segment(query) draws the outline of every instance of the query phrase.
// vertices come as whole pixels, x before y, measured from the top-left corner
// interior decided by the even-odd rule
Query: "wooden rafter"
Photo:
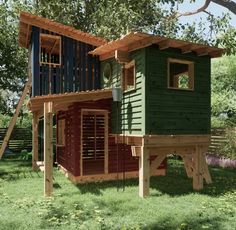
[[[184,54],[192,52],[193,46],[192,44],[186,44],[188,45],[184,45],[180,47],[182,53]]]
[[[112,90],[110,89],[104,89],[106,90],[86,91],[74,93],[58,94],[54,94],[46,96],[39,96],[31,98],[28,103],[28,107],[32,112],[37,111],[41,111],[45,102],[52,102],[58,107],[62,106],[63,105],[68,104],[68,105],[74,102],[91,101],[96,101],[98,100],[112,98]]]
[[[196,54],[201,55],[207,53],[208,56],[211,52],[212,53],[211,57],[214,57],[215,51],[222,51],[216,54],[218,55],[223,53],[224,50],[216,47],[212,47],[205,45],[193,43],[176,39],[172,39],[138,32],[132,32],[118,39],[105,44],[98,47],[92,51],[88,52],[91,54],[100,56],[100,60],[105,60],[109,58],[114,57],[115,53],[115,50],[120,50],[124,51],[129,52],[155,44],[159,45],[160,49],[173,48],[181,49],[182,53],[188,53],[192,51],[200,51]],[[200,52],[202,48],[204,49],[204,52]]]
[[[101,45],[106,43],[106,40],[102,38],[94,36],[88,33],[83,32],[72,27],[61,24],[48,19],[37,16],[29,13],[23,12],[21,12],[20,17],[19,41],[19,44],[23,47],[28,48],[29,43],[27,42],[25,34],[25,29],[28,25],[30,26],[34,26],[47,30],[51,31],[58,34],[72,38],[79,41],[85,42],[92,45],[97,46]],[[30,30],[29,34],[29,36],[31,32]]]

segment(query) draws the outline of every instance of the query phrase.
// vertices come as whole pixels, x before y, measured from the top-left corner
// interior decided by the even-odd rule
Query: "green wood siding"
[[[174,49],[168,49],[160,51],[157,46],[154,45],[146,48],[146,85],[145,89],[146,93],[146,120],[146,134],[206,134],[210,133],[210,57],[199,57],[193,54],[181,54],[180,50]],[[172,58],[186,60],[194,62],[194,90],[190,91],[171,89],[167,89],[168,73],[168,58]]]
[[[141,49],[143,50],[136,51],[131,54],[131,58],[135,60],[136,85],[136,89],[128,92],[124,92],[122,102],[117,105],[114,101],[113,103],[112,108],[112,133],[118,133],[138,135],[145,134],[145,123],[144,125],[145,107],[145,89],[144,91],[145,85],[144,77],[145,67],[145,49]],[[112,74],[113,78],[112,80],[113,86],[120,86],[121,82],[121,65],[117,63],[114,59],[110,60],[107,60],[101,63],[101,70],[102,70],[106,62],[110,62],[112,66]],[[117,123],[117,109],[118,111],[118,126]]]

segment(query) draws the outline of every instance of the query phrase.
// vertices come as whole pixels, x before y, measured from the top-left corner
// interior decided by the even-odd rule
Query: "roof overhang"
[[[20,14],[19,31],[19,45],[22,47],[28,48],[29,46],[31,35],[32,30],[32,26],[38,27],[43,29],[48,30],[57,34],[69,37],[76,40],[90,44],[95,46],[99,46],[104,44],[107,42],[105,39],[91,35],[91,34],[83,32],[72,27],[61,24],[54,21],[25,12],[21,12]]]
[[[147,47],[153,44],[158,44],[160,51],[168,48],[175,48],[180,49],[182,53],[186,53],[195,52],[199,56],[204,56],[208,55],[212,58],[222,56],[224,49],[209,46],[200,44],[192,43],[191,42],[168,38],[139,32],[132,32],[124,36],[119,39],[112,41],[98,47],[92,51],[88,52],[91,54],[100,56],[100,60],[105,60],[114,57],[116,50],[124,51],[128,53],[135,50],[142,48]]]
[[[30,98],[30,99],[27,106],[31,112],[43,113],[44,103],[48,102],[52,102],[53,104],[53,109],[54,113],[60,110],[65,110],[72,104],[76,102],[85,102],[96,101],[104,99],[108,99],[112,98],[112,90],[110,89],[103,89],[101,90],[85,91],[73,93],[57,94],[48,95],[44,96],[38,96]]]

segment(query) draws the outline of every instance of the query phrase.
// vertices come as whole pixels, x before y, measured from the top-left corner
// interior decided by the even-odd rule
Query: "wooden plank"
[[[17,120],[17,118],[19,114],[20,110],[27,95],[31,87],[31,76],[30,74],[29,79],[25,85],[23,92],[20,98],[15,111],[12,118],[10,122],[5,136],[3,142],[1,146],[0,153],[0,159],[1,159],[4,152],[6,148],[12,132]]]
[[[26,42],[25,41],[26,37],[23,32],[24,32],[24,25],[31,25],[45,29],[53,32],[59,34],[72,38],[76,40],[85,42],[92,45],[99,46],[107,42],[106,41],[106,40],[102,38],[96,37],[88,33],[83,32],[72,27],[61,24],[48,19],[37,16],[29,13],[23,12],[21,12],[20,17],[20,34],[23,38],[20,43],[21,46],[28,48],[29,47],[25,46]]]
[[[69,79],[68,72],[68,55],[69,57],[68,48],[68,39],[70,38],[64,37],[63,38],[64,42],[64,46],[63,48],[64,54],[63,52],[64,56],[64,92],[68,92],[68,77]]]
[[[79,65],[78,58],[79,58],[78,55],[78,44],[79,44],[76,40],[74,43],[74,86],[75,92],[79,91],[79,76],[78,72],[79,70],[78,63]]]
[[[67,45],[68,51],[67,61],[68,63],[68,71],[67,69],[68,73],[68,92],[73,92],[73,55],[74,51],[73,50],[73,46],[74,40],[70,39],[68,39],[68,47]]]
[[[183,160],[187,176],[190,178],[194,177],[193,176],[193,169],[194,171],[193,166],[193,162],[192,158],[193,158],[191,153],[187,153],[189,154],[181,154],[181,156]]]
[[[82,74],[81,72],[82,76],[82,86],[81,90],[85,91],[86,89],[87,91],[87,85],[86,70],[86,45],[85,43],[81,43],[81,57],[80,55],[81,60]]]
[[[45,72],[44,79],[44,85],[45,89],[44,87],[45,91],[44,94],[46,95],[51,94],[50,83],[51,74],[50,69],[51,69],[50,66],[46,65],[45,66],[45,70],[44,74]]]
[[[109,158],[108,140],[109,136],[108,117],[108,112],[107,112],[104,114],[105,118],[105,131],[104,129],[105,135],[104,145],[105,155],[105,174],[108,174],[108,170]]]
[[[100,64],[99,57],[97,56],[95,56],[95,60],[94,71],[94,89],[97,90],[95,89],[99,89],[101,88],[100,75]]]
[[[78,42],[78,54],[79,54],[77,59],[78,63],[78,73],[79,85],[78,83],[79,90],[77,91],[82,91],[82,85],[83,87],[82,80],[82,62],[81,64],[82,60],[81,61],[82,53],[82,43],[80,42]]]
[[[129,53],[125,51],[119,50],[115,50],[115,58],[118,62],[122,64],[123,63],[127,63],[131,61],[131,59]]]
[[[32,78],[32,97],[34,97],[38,95],[40,95],[39,90],[39,61],[40,43],[39,32],[39,28],[35,27],[32,27],[32,41],[31,56],[31,60]]]
[[[35,170],[38,168],[36,162],[37,164],[38,158],[38,128],[39,118],[37,113],[33,113],[32,126],[32,130],[33,128],[32,132],[33,136],[32,134],[32,169]]]
[[[82,92],[70,93],[64,94],[60,94],[44,96],[40,96],[33,98],[30,99],[27,106],[32,112],[34,111],[38,111],[42,109],[44,101],[45,102],[51,101],[54,102],[56,104],[66,104],[66,103],[70,104],[74,102],[85,101],[96,101],[101,99],[105,99],[112,98],[112,91],[111,89],[107,89],[105,90],[90,91]]]
[[[202,161],[203,163],[202,157],[203,159],[202,147],[200,145],[196,145],[196,149],[194,153],[193,154],[193,161],[194,165],[193,176],[193,189],[196,190],[201,190],[203,187],[203,178],[202,173],[203,175],[202,168],[203,168]]]
[[[166,49],[172,46],[170,44],[171,40],[169,39],[168,39],[158,42],[159,49],[162,50]]]
[[[52,102],[47,102],[45,103],[44,104],[44,196],[51,196],[53,191],[53,116],[52,110],[53,105]]]
[[[123,172],[119,173],[100,174],[95,175],[83,176],[75,176],[73,175],[61,165],[59,165],[60,170],[74,183],[76,184],[80,183],[95,182],[103,181],[116,180],[123,180]],[[130,172],[125,172],[125,177],[126,179],[133,178],[137,178],[138,176],[138,171],[128,171]],[[165,169],[158,169],[153,175],[157,176],[160,175],[165,175]]]
[[[139,161],[139,196],[143,198],[149,195],[150,173],[149,153],[149,151],[144,147],[142,147],[141,156],[140,154]]]
[[[54,68],[56,68],[55,83],[56,84],[55,89],[55,93],[58,94],[60,93],[60,88],[61,88],[60,84],[61,80],[60,69],[61,68],[57,66]]]
[[[151,166],[150,168],[151,172],[157,170],[163,161],[166,157],[166,156],[165,152],[164,154],[162,154],[161,153],[157,155],[155,159],[151,162]]]
[[[93,82],[93,75],[92,77],[93,69],[92,57],[89,53],[88,55],[88,50],[89,52],[92,48],[92,46],[91,45],[87,45],[87,59],[88,63],[87,61],[88,76],[88,90],[92,90],[94,88],[93,85],[94,85]]]

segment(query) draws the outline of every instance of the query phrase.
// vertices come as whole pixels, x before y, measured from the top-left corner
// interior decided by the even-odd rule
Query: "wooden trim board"
[[[114,180],[122,180],[123,178],[123,172],[119,173],[98,174],[97,175],[75,176],[71,174],[68,170],[63,167],[64,166],[59,165],[59,169],[64,173],[67,178],[71,180],[74,184],[84,183],[93,182],[98,182]],[[139,172],[137,171],[133,171],[129,172],[125,172],[125,179],[136,178],[138,178],[139,174]],[[166,174],[166,169],[158,169],[151,175],[154,176],[165,176]]]

